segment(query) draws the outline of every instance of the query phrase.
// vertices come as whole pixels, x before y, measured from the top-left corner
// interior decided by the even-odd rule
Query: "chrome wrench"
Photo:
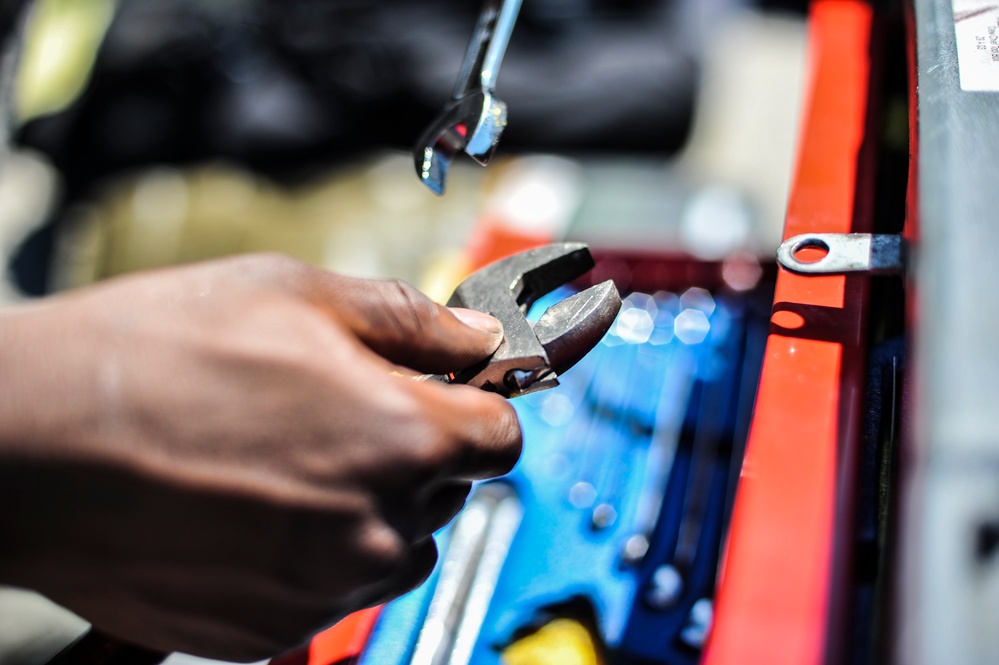
[[[450,101],[422,135],[414,150],[415,166],[421,181],[436,194],[443,195],[448,168],[458,151],[463,151],[481,165],[486,166],[492,157],[507,123],[507,105],[493,95],[498,74],[521,4],[521,0],[485,0],[469,45]]]

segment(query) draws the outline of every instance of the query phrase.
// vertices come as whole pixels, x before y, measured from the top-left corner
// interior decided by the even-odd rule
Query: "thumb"
[[[372,350],[392,362],[422,372],[445,373],[465,368],[487,357],[496,350],[503,338],[502,324],[490,315],[467,309],[449,308],[436,303],[409,284],[398,280],[374,280],[342,277],[350,283],[337,288],[333,307],[336,317]]]

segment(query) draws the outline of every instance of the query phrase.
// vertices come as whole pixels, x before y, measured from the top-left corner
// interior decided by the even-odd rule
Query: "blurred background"
[[[248,251],[279,250],[330,269],[358,275],[402,277],[419,285],[462,250],[473,227],[485,216],[524,217],[514,222],[556,225],[557,233],[605,244],[720,256],[739,248],[768,257],[779,237],[797,115],[803,56],[803,2],[761,3],[733,0],[526,0],[499,77],[498,94],[509,106],[510,120],[493,169],[460,160],[446,198],[436,199],[416,180],[407,151],[449,97],[479,5],[463,0],[272,0],[39,0],[26,35],[17,92],[16,153],[2,174],[3,241],[11,298],[40,295],[135,269]]]
[[[278,251],[347,275],[404,278],[442,301],[471,264],[476,234],[488,226],[539,237],[588,241],[597,253],[767,265],[780,238],[802,92],[805,49],[804,0],[525,0],[499,78],[496,94],[509,106],[509,124],[493,164],[486,169],[459,158],[450,172],[447,195],[439,199],[422,186],[412,167],[411,145],[449,98],[479,6],[460,0],[37,0],[26,28],[17,75],[12,145],[0,172],[0,300],[9,303],[77,287],[126,272],[243,252]],[[37,662],[85,625],[28,593],[0,589],[0,645],[36,632],[8,662]],[[726,286],[743,291],[754,287],[762,270],[738,273]]]

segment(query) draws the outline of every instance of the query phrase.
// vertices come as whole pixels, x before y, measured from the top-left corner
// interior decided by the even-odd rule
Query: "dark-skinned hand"
[[[437,558],[432,533],[447,523],[462,506],[473,481],[507,473],[520,455],[521,435],[515,412],[503,398],[470,387],[414,380],[412,374],[454,372],[490,355],[502,339],[499,323],[487,315],[439,306],[405,283],[339,277],[280,256],[243,257],[130,276],[0,313],[0,582],[36,589],[111,635],[153,649],[247,662],[285,651],[351,612],[396,597],[424,580]]]

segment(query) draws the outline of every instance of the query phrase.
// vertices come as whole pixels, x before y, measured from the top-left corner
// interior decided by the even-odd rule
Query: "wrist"
[[[69,429],[63,420],[74,417],[73,405],[78,401],[80,389],[73,371],[63,361],[70,339],[58,340],[58,331],[48,330],[51,306],[46,303],[0,309],[0,456],[5,463],[17,460],[26,461],[51,457],[60,438],[56,433]]]
[[[60,558],[58,540],[83,508],[72,500],[76,463],[88,456],[85,436],[89,397],[93,392],[92,381],[87,379],[92,347],[61,313],[61,305],[43,302],[0,309],[0,507],[0,539],[4,544],[0,551],[0,582],[41,589],[36,574],[46,560]]]

